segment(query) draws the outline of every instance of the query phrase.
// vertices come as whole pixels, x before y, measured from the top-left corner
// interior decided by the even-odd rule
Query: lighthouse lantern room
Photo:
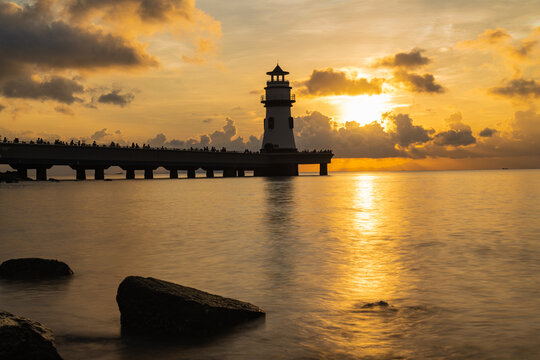
[[[294,120],[291,114],[291,109],[292,105],[295,101],[295,96],[291,94],[291,88],[288,80],[285,80],[285,76],[289,74],[289,72],[282,70],[278,64],[272,71],[266,73],[271,77],[265,88],[265,95],[261,96],[261,101],[266,108],[266,117],[264,120],[264,132],[261,152],[297,152],[295,143],[293,130],[294,126]]]

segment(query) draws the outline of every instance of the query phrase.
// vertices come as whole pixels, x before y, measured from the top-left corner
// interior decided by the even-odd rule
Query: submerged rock
[[[367,303],[362,306],[362,308],[366,308],[383,307],[389,307],[389,305],[387,302],[380,300],[382,301],[371,303]]]
[[[257,306],[237,300],[223,297],[158,279],[129,276],[123,280],[119,286],[116,299],[121,313],[122,332],[130,334],[177,336],[193,337],[210,335],[246,321],[265,316],[265,312]]]
[[[37,322],[5,312],[0,310],[0,359],[21,360],[60,360],[62,359],[58,353],[54,344],[54,337],[53,332]]]
[[[56,278],[56,277],[69,276],[73,274],[73,272],[68,265],[58,260],[54,260],[35,258],[23,258],[19,259],[13,259],[3,262],[0,266],[0,277],[10,279],[34,280]]]

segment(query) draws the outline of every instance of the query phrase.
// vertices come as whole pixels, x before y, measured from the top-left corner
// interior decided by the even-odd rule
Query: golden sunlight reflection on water
[[[540,171],[354,173],[269,179],[257,178],[133,181],[8,184],[0,188],[0,219],[5,219],[0,234],[0,259],[34,256],[62,259],[72,266],[76,275],[69,283],[30,286],[0,282],[0,308],[41,321],[56,331],[60,352],[67,359],[206,359],[210,358],[269,359],[397,359],[533,359],[539,352],[540,310],[540,224],[536,219],[540,209]],[[125,343],[119,339],[119,313],[114,299],[118,283],[127,275],[151,276],[254,303],[268,311],[265,321],[208,342],[187,346]],[[388,301],[389,307],[364,307],[380,300]]]

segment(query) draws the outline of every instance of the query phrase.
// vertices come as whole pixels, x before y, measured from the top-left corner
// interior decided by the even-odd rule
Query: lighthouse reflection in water
[[[5,310],[43,322],[55,331],[60,354],[66,359],[292,359],[296,358],[439,359],[531,359],[540,353],[539,331],[540,265],[539,221],[540,170],[531,171],[367,173],[354,173],[282,178],[254,178],[138,181],[35,183],[10,185],[2,189],[2,201],[11,206],[0,208],[0,218],[11,220],[2,224],[0,251],[4,259],[34,255],[65,260],[77,274],[68,282],[24,286],[0,281],[0,303]],[[266,321],[254,323],[208,341],[192,344],[180,344],[122,341],[115,295],[118,284],[127,275],[151,276],[257,304],[267,311]],[[365,307],[381,300],[388,302],[389,307]]]

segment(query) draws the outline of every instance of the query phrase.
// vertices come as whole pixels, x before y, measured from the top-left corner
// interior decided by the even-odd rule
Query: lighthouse
[[[266,116],[264,120],[264,131],[261,152],[297,152],[295,143],[293,130],[294,126],[294,120],[291,114],[291,109],[292,105],[295,101],[295,96],[291,94],[291,88],[288,80],[285,80],[285,76],[289,74],[289,72],[282,70],[278,63],[272,71],[265,73],[271,77],[265,88],[265,94],[261,98],[261,103],[263,103],[266,109]]]

